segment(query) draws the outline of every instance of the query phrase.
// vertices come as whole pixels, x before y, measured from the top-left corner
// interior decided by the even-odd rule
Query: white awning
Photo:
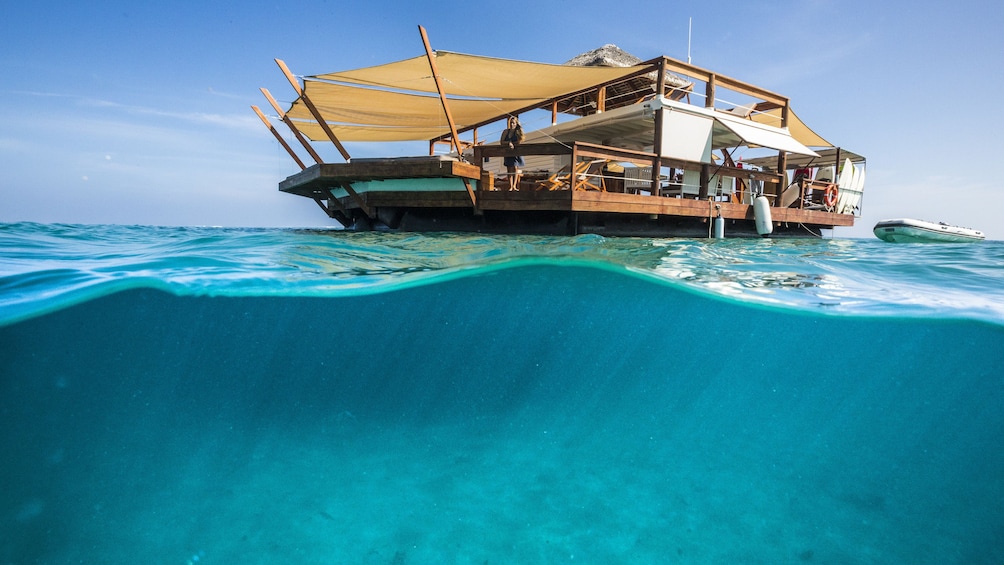
[[[729,113],[696,106],[664,98],[660,98],[644,104],[654,108],[661,107],[711,117],[727,131],[716,133],[715,147],[726,146],[733,146],[736,140],[729,140],[729,131],[748,146],[758,146],[808,156],[819,156],[815,152],[804,145],[793,137],[787,129],[759,123]],[[725,139],[716,139],[723,134]]]
[[[765,147],[796,154],[811,156],[819,155],[792,137],[786,129],[768,126],[747,120],[724,115],[720,112],[716,112],[715,119],[738,136],[749,145]]]

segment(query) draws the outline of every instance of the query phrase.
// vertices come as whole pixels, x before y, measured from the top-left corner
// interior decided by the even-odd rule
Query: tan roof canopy
[[[787,127],[792,137],[808,147],[834,147],[832,144],[820,136],[803,122],[800,119],[793,111],[789,111]],[[766,112],[756,112],[751,115],[750,119],[756,122],[776,127],[781,127],[781,109],[777,108]]]
[[[427,58],[422,56],[397,62],[355,70],[306,77],[303,84],[306,95],[314,104],[341,141],[395,141],[428,140],[450,133]],[[647,67],[577,67],[510,60],[438,51],[436,55],[436,64],[457,129],[462,130],[553,99],[643,71]],[[299,98],[287,112],[305,135],[316,141],[328,139]]]
[[[471,97],[517,99],[551,98],[625,76],[644,68],[640,66],[626,67],[580,67],[520,61],[438,51],[434,55],[447,95]],[[401,90],[431,93],[437,93],[427,59],[423,56],[402,61],[350,71],[318,75],[310,78],[321,80],[369,85]]]

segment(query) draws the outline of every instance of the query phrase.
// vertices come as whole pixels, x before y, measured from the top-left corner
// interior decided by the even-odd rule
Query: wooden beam
[[[663,151],[662,144],[662,140],[665,126],[664,119],[665,110],[661,108],[656,111],[654,130],[653,151],[655,155],[652,160],[651,189],[650,187],[651,195],[658,196],[661,182],[662,156]],[[657,73],[657,83],[656,92],[659,98],[663,98],[665,94],[665,82],[667,70],[666,60],[662,59],[659,63],[659,67]]]
[[[706,85],[706,89],[705,108],[714,108],[715,106],[716,87],[717,81],[717,75],[712,73],[708,78]]]
[[[334,194],[332,187],[326,187],[325,191],[328,195],[328,200],[331,205],[335,207],[339,210],[347,213],[348,210]]]
[[[260,88],[260,90],[270,103],[281,119],[290,129],[298,140],[308,152],[317,164],[322,164],[323,160],[321,158],[295,126],[292,121],[277,102],[271,95],[268,90],[264,88]]]
[[[579,157],[624,161],[640,164],[650,164],[655,156],[654,153],[601,145],[584,142],[574,142],[573,144]],[[559,143],[531,143],[529,144],[521,144],[519,154],[524,155],[569,155],[572,151],[572,147],[567,144]],[[501,157],[507,155],[511,150],[498,145],[482,145],[475,148],[475,160],[487,157]],[[680,160],[668,160],[668,162],[679,163],[688,163]],[[700,163],[690,163],[691,167]]]
[[[257,106],[253,105],[251,107],[274,136],[278,142],[282,145],[295,162],[300,166],[301,170],[306,168],[305,164],[300,159],[292,149]]]
[[[445,208],[470,209],[469,196],[463,191],[431,192],[387,191],[367,192],[367,201],[372,208]]]
[[[330,213],[328,207],[323,203],[322,199],[314,197],[313,199],[324,212],[330,217]]]
[[[288,68],[282,60],[276,58],[275,61],[300,98],[318,123],[346,161],[350,161],[351,157],[324,119],[317,108],[306,95],[304,90],[300,86],[294,75],[290,72]]]
[[[279,183],[279,190],[285,192],[309,192],[339,182],[348,182],[352,183],[390,179],[443,178],[460,177],[478,181],[481,176],[481,168],[473,164],[456,161],[438,162],[434,161],[422,162],[401,162],[394,158],[369,160],[355,160],[349,163],[329,163],[312,166],[287,178]]]
[[[576,167],[578,156],[577,145],[573,143],[572,148],[569,170],[569,190],[574,193],[576,189],[577,179],[579,175],[576,172]]]
[[[373,214],[369,207],[359,194],[352,187],[351,183],[346,182],[342,182],[338,183],[338,186],[345,190],[345,191],[355,204],[366,216],[366,218],[372,218]]]
[[[566,144],[553,143],[525,143],[519,145],[519,155],[566,155],[570,153],[570,149]],[[477,147],[483,157],[502,157],[510,154],[512,150],[497,144],[491,145],[482,145]]]
[[[461,149],[459,137],[440,78],[436,64],[434,55],[425,29],[420,24],[419,29],[431,71],[450,130],[453,144],[459,156]],[[464,178],[463,182],[473,205],[477,211],[477,200],[476,195],[468,180]]]
[[[312,198],[325,212],[329,218],[332,218],[339,222],[343,227],[348,228],[351,226],[352,222],[350,218],[345,214],[345,208],[333,196],[327,201],[339,209],[334,209],[324,204],[320,198]]]
[[[452,142],[458,152],[460,151],[459,138],[449,105],[443,88],[435,61],[435,57],[427,36],[426,30],[421,26],[418,26],[434,81],[450,130],[452,138]]]
[[[788,99],[778,94],[757,86],[732,78],[714,73],[708,70],[668,57],[660,57],[641,64],[653,64],[660,60],[665,60],[669,71],[708,83],[713,74],[716,85],[769,102],[782,104]]]
[[[654,153],[643,152],[633,150],[600,145],[583,142],[575,142],[574,146],[577,152],[578,156],[590,158],[632,162],[636,164],[647,164],[651,162]]]
[[[787,153],[783,151],[779,151],[778,155],[777,168],[778,173],[784,176],[784,182],[778,187],[777,194],[774,203],[776,207],[782,207],[783,201],[781,197],[786,188],[787,174],[786,176],[787,164]],[[786,99],[781,108],[781,127],[786,129],[788,122],[790,105]],[[837,152],[839,158],[839,148]]]

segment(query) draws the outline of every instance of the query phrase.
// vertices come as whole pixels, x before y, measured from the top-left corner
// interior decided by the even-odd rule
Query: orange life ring
[[[828,207],[833,207],[837,204],[838,189],[836,185],[830,185],[825,189],[824,198],[824,204]]]

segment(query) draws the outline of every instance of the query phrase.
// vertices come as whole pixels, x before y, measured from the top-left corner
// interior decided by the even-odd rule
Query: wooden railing
[[[582,159],[602,160],[617,163],[629,163],[645,167],[651,167],[656,163],[662,168],[674,169],[680,171],[700,171],[701,198],[708,195],[708,183],[713,175],[738,179],[736,193],[741,193],[740,186],[748,190],[751,181],[759,181],[764,183],[764,193],[776,202],[782,185],[783,175],[774,173],[728,166],[719,166],[664,157],[660,158],[654,153],[612,147],[582,142],[568,144],[556,143],[532,143],[522,144],[513,149],[497,145],[480,145],[473,148],[474,164],[483,167],[484,159],[523,156],[569,155],[572,167]],[[652,181],[650,193],[658,196],[668,179],[661,177]],[[575,175],[571,175],[571,181],[567,187],[573,190],[576,188]]]

